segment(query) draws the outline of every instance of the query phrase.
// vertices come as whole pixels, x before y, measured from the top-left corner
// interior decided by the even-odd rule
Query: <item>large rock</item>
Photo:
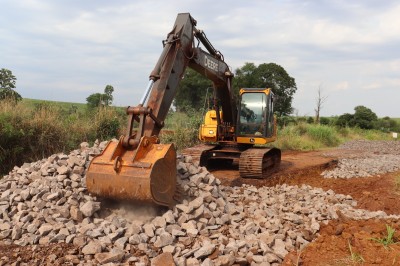
[[[121,250],[120,251],[116,251],[100,253],[95,254],[94,258],[95,258],[98,263],[102,265],[102,264],[111,263],[120,263],[123,258],[125,254],[125,252]]]
[[[84,216],[89,217],[93,215],[96,211],[100,210],[101,206],[100,207],[100,202],[88,201],[80,207],[80,210]]]
[[[154,246],[158,248],[161,248],[165,246],[170,245],[173,243],[174,239],[175,238],[168,233],[166,232],[163,233],[159,235],[161,236],[158,236],[156,242],[155,240]]]
[[[161,253],[161,254],[157,256],[151,260],[151,266],[175,266],[175,263],[173,257],[171,253]]]
[[[80,222],[83,220],[83,214],[80,209],[76,206],[71,206],[70,211],[70,215],[73,220]]]
[[[102,247],[101,244],[97,241],[90,241],[89,243],[82,248],[82,253],[86,255],[92,255],[103,252],[102,251]]]
[[[284,241],[280,239],[275,239],[275,242],[273,248],[274,253],[282,259],[288,254],[288,250],[287,252],[286,247]]]
[[[194,257],[198,259],[202,259],[206,257],[212,253],[214,252],[216,246],[215,245],[210,243],[211,244],[207,244],[202,247],[194,253]]]

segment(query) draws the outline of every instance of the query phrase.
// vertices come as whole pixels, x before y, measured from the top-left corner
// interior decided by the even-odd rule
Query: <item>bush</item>
[[[0,173],[4,173],[10,170],[10,166],[21,162],[21,156],[24,152],[24,146],[21,142],[25,136],[25,132],[20,127],[21,122],[19,119],[15,119],[12,114],[2,113],[0,115]]]
[[[330,119],[326,117],[320,117],[320,124],[323,125],[330,125]]]
[[[374,124],[374,128],[385,132],[390,132],[394,131],[398,132],[400,128],[396,120],[392,119],[389,117],[385,117],[381,119],[376,120]]]
[[[94,123],[96,131],[94,136],[96,139],[105,140],[114,138],[118,138],[121,133],[121,128],[122,122],[120,117],[115,109],[111,107],[100,107],[96,110]]]
[[[308,117],[307,119],[307,123],[310,124],[314,123],[314,118],[312,117]]]
[[[336,121],[336,125],[341,127],[345,127],[354,126],[354,121],[353,123],[354,115],[347,113],[344,114],[339,116],[337,120]]]

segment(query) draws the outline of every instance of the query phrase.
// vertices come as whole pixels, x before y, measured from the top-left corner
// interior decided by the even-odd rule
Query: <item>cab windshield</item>
[[[243,93],[241,99],[240,115],[239,124],[239,135],[253,135],[258,136],[265,135],[266,123],[266,117],[265,117],[267,105],[266,94],[262,93]]]

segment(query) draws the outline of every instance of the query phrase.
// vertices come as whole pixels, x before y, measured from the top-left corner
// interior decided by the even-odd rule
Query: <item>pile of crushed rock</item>
[[[376,154],[385,154],[400,155],[400,141],[391,140],[389,141],[381,141],[361,140],[354,140],[345,143],[339,146],[339,149],[367,151]]]
[[[156,265],[217,265],[248,264],[279,265],[288,252],[304,247],[318,235],[320,224],[338,218],[338,212],[353,219],[384,218],[388,217],[383,211],[371,212],[354,208],[357,204],[352,197],[304,185],[294,186],[282,185],[258,188],[247,185],[240,187],[226,187],[203,167],[193,163],[190,157],[177,158],[178,180],[188,196],[171,210],[159,209],[150,214],[136,213],[128,208],[113,208],[105,201],[90,195],[85,187],[85,173],[91,159],[105,147],[105,142],[90,147],[84,142],[79,149],[67,154],[58,154],[34,163],[27,163],[20,167],[16,167],[0,181],[0,238],[3,243],[22,245],[46,245],[50,243],[69,243],[79,247],[78,252],[55,257],[53,253],[52,262],[79,265],[102,264],[113,263],[117,264]],[[1,257],[0,261],[7,261],[7,257]]]
[[[326,178],[343,178],[368,177],[393,172],[400,170],[400,141],[377,141],[357,140],[348,142],[340,146],[339,149],[350,150],[354,150],[363,151],[362,156],[360,156],[349,158],[343,158],[339,159],[337,167],[331,170],[324,171],[321,175]]]

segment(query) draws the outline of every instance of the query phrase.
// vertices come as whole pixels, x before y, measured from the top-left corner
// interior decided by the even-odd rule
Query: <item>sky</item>
[[[178,13],[190,13],[197,21],[197,28],[203,30],[215,48],[223,53],[226,63],[234,70],[249,62],[257,65],[272,62],[280,65],[295,79],[297,86],[292,105],[296,115],[313,116],[315,112],[318,88],[326,99],[322,107],[321,116],[333,116],[354,112],[354,107],[361,105],[368,107],[380,117],[400,117],[400,21],[400,1],[393,0],[331,0],[321,1],[213,0],[170,0],[166,1],[106,0],[0,0],[0,68],[10,69],[17,78],[16,90],[25,98],[84,103],[91,93],[103,92],[107,83],[114,87],[114,106],[137,106],[148,82],[148,78],[162,51],[162,42],[172,28]]]

